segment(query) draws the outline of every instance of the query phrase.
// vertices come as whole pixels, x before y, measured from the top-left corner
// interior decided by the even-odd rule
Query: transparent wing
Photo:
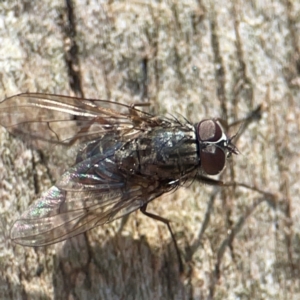
[[[68,146],[78,140],[83,141],[91,140],[105,134],[110,131],[122,131],[134,128],[138,129],[146,124],[155,126],[160,120],[156,119],[152,116],[133,107],[122,104],[104,100],[85,99],[56,95],[27,93],[29,94],[20,94],[6,99],[0,103],[0,124],[5,127],[8,131],[21,137],[26,141],[41,149],[49,148],[49,144],[59,144]],[[107,108],[114,107],[115,109]]]
[[[13,225],[11,231],[11,239],[17,243],[26,246],[42,246],[52,244],[74,236],[86,231],[94,227],[111,221],[121,217],[139,208],[146,203],[174,187],[162,188],[161,184],[151,179],[138,176],[133,177],[128,183],[122,175],[117,172],[115,163],[109,159],[108,155],[104,156],[100,154],[89,159],[82,161],[65,173],[57,184],[51,188],[39,199],[30,206]]]

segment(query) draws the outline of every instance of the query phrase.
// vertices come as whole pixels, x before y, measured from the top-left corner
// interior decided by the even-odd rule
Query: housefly
[[[13,241],[24,246],[42,246],[59,242],[84,232],[92,228],[112,221],[139,209],[148,216],[163,222],[168,226],[178,254],[178,248],[168,220],[146,211],[147,204],[156,198],[181,186],[187,182],[196,180],[209,184],[222,185],[221,181],[215,180],[209,177],[221,173],[229,156],[239,152],[225,132],[219,119],[205,119],[195,124],[186,120],[182,121],[172,117],[160,117],[141,111],[136,107],[104,100],[90,100],[57,95],[27,93],[16,95],[6,99],[0,103],[0,124],[13,134],[18,136],[35,147],[53,152],[56,146],[62,147],[61,155],[66,157],[67,167],[58,181],[26,210],[12,226],[10,236]]]

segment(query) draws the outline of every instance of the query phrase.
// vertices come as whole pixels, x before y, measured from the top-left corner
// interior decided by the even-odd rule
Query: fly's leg
[[[162,222],[167,225],[169,231],[171,235],[174,245],[178,259],[179,267],[179,272],[182,273],[183,273],[183,264],[180,252],[174,235],[170,225],[170,220],[167,219],[154,214],[150,213],[146,211],[147,207],[147,203],[140,208],[140,211],[145,215],[158,221]]]
[[[197,174],[194,178],[194,180],[202,182],[209,185],[216,186],[222,186],[224,185],[223,181],[216,180],[212,178],[210,178],[200,174]]]
[[[242,124],[245,128],[253,121],[258,120],[261,118],[263,111],[266,108],[262,106],[264,105],[258,105],[255,109],[248,114],[245,118],[238,120],[228,125],[228,127],[231,127]]]
[[[248,114],[245,118],[238,120],[230,124],[229,124],[224,120],[219,118],[217,119],[226,130],[227,132],[230,128],[234,127],[239,126],[239,128],[235,135],[230,138],[230,141],[234,139],[236,144],[238,139],[251,123],[260,119],[265,108],[263,105],[258,105],[255,109]]]

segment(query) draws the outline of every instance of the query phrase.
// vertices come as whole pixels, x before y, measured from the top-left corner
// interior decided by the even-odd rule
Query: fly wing
[[[115,188],[111,185],[112,191],[103,193],[104,192],[98,191],[102,194],[87,192],[66,192],[54,186],[45,194],[22,215],[20,219],[16,221],[11,229],[11,238],[14,242],[24,246],[43,246],[59,242],[77,235],[97,226],[111,221],[117,218],[113,217],[118,214],[118,218],[139,208],[140,204],[134,198],[124,199],[120,189]],[[126,201],[122,206],[121,199]],[[122,210],[122,214],[117,213]],[[130,204],[126,200],[130,200]]]
[[[26,246],[42,246],[52,244],[74,236],[84,232],[94,227],[111,221],[121,217],[139,208],[146,203],[152,200],[173,187],[163,188],[160,183],[150,179],[139,176],[135,176],[126,181],[122,174],[117,172],[117,167],[113,161],[109,158],[109,152],[105,155],[99,154],[80,162],[63,175],[56,185],[51,188],[30,206],[13,225],[11,231],[11,239],[17,243]]]
[[[66,146],[72,145],[76,141],[85,141],[97,138],[102,134],[111,131],[121,131],[134,128],[138,128],[148,123],[151,124],[153,116],[129,106],[122,104],[104,100],[85,99],[56,95],[27,93],[29,94],[20,94],[6,99],[0,103],[0,124],[6,128],[11,133],[20,136],[26,141],[31,143],[36,147],[42,149],[48,148],[50,144],[60,144]],[[115,110],[107,107],[115,106]]]

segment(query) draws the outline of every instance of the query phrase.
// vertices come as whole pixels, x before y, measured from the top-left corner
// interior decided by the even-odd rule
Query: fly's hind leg
[[[177,256],[179,265],[179,272],[182,273],[183,273],[184,267],[183,269],[183,264],[180,252],[174,235],[170,225],[170,220],[167,219],[154,214],[150,213],[146,211],[147,207],[147,203],[140,208],[140,211],[145,215],[149,217],[158,221],[162,222],[167,225],[169,231],[171,235],[173,241]]]

